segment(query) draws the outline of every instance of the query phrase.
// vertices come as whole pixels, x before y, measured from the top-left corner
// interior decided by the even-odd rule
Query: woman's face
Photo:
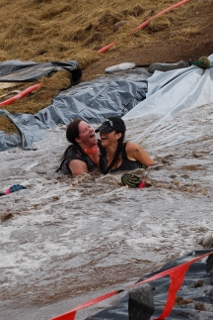
[[[76,140],[77,143],[81,143],[87,146],[87,147],[91,147],[97,144],[97,140],[94,129],[86,122],[84,121],[82,121],[78,124],[79,136]]]
[[[118,139],[123,135],[120,133],[116,133],[116,131],[112,131],[111,133],[106,133],[100,132],[100,137],[102,146],[106,147],[114,145],[116,146],[118,142]]]

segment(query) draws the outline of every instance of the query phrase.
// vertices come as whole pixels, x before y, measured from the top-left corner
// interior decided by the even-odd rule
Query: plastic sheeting
[[[13,60],[0,63],[0,82],[18,82],[33,81],[39,79],[52,73],[64,69],[72,73],[72,79],[73,83],[78,83],[82,75],[82,72],[78,65],[79,64],[75,61],[56,62],[38,63],[32,61],[24,62],[17,60]]]
[[[139,118],[154,114],[157,120],[145,129],[141,128],[141,132],[135,137],[135,142],[152,133],[152,139],[157,140],[159,133],[158,129],[163,122],[168,122],[181,112],[207,104],[213,103],[213,54],[208,57],[211,62],[211,68],[205,70],[195,66],[172,70],[164,72],[155,71],[153,76],[142,68],[136,68],[132,70],[109,75],[93,81],[79,84],[64,92],[54,99],[52,104],[35,115],[23,114],[11,114],[4,110],[0,110],[0,115],[6,115],[15,125],[21,134],[21,138],[16,134],[12,136],[8,136],[4,132],[0,132],[0,151],[21,145],[23,149],[32,149],[32,143],[42,138],[45,131],[50,128],[62,124],[66,124],[77,117],[81,117],[90,123],[100,123],[110,116],[122,116],[124,120],[128,119]],[[178,132],[178,135],[171,140],[174,145],[185,139],[185,141],[190,140],[190,128],[184,128],[184,132]]]
[[[212,274],[212,270],[207,270],[206,258],[201,260],[196,262],[191,265],[186,273],[183,284],[177,293],[177,299],[172,311],[166,319],[171,320],[181,320],[185,319],[198,320],[209,320],[213,319],[213,297]],[[86,320],[129,320],[128,311],[128,301],[129,297],[127,293],[120,303],[113,307],[108,308],[100,312],[93,316],[86,318]],[[153,315],[154,318],[158,317],[161,313],[164,307],[166,301],[170,282],[169,277],[164,277],[150,282],[150,284],[154,289],[153,293],[155,306],[155,311]],[[149,274],[144,278],[140,278],[138,282],[151,277],[163,271],[181,264],[198,255],[201,255],[213,251],[211,250],[206,250],[204,251],[198,251],[192,252],[177,259],[169,262],[156,272]]]
[[[54,99],[52,104],[34,115],[10,113],[5,110],[0,110],[0,115],[5,115],[15,124],[21,135],[20,139],[17,134],[10,136],[0,131],[0,151],[21,145],[23,149],[33,149],[32,143],[41,139],[46,130],[55,126],[62,124],[66,124],[77,117],[80,117],[90,123],[100,123],[110,116],[123,116],[140,102],[145,99],[148,86],[147,78],[148,74],[145,69],[139,68],[132,73],[122,73],[101,78],[94,81],[82,83],[73,87],[69,90],[62,93]]]
[[[137,141],[151,133],[153,139],[157,139],[159,133],[157,129],[163,123],[173,119],[181,112],[186,112],[193,108],[213,103],[213,54],[209,56],[211,63],[211,67],[205,70],[195,66],[167,71],[168,72],[155,71],[153,75],[149,78],[148,85],[148,91],[145,100],[141,102],[132,110],[127,113],[123,118],[123,120],[138,118],[144,117],[148,115],[157,115],[156,121],[138,135],[136,139]],[[184,128],[184,132],[183,136],[186,136],[189,132],[191,128]],[[179,139],[174,139],[172,143],[178,143]],[[179,138],[180,138],[181,132],[179,132]]]

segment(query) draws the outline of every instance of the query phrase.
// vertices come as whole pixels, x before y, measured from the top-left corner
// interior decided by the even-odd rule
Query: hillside
[[[103,0],[98,2],[94,0],[69,1],[63,0],[59,2],[55,0],[21,0],[17,2],[13,2],[6,0],[0,0],[0,25],[1,29],[0,44],[0,61],[14,60],[42,62],[76,60],[83,72],[82,81],[93,79],[103,74],[106,67],[123,62],[134,62],[138,65],[149,65],[155,62],[176,62],[180,60],[198,59],[202,55],[210,55],[213,51],[213,0],[205,1],[193,0],[153,20],[143,29],[130,32],[143,22],[165,9],[177,3],[177,1],[158,0],[139,2],[135,0]],[[42,79],[43,86],[37,90],[36,95],[29,96],[4,108],[9,111],[34,113],[49,105],[53,97],[66,87],[70,86],[69,74],[60,72],[50,78]],[[28,82],[23,84],[15,84],[13,88],[0,89],[0,101],[4,101],[6,93],[15,89],[22,90],[33,84]],[[14,127],[6,118],[0,116],[0,130],[14,131]],[[99,53],[98,50],[117,39],[118,43],[104,53]]]

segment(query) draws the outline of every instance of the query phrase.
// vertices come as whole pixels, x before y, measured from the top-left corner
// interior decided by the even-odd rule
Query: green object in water
[[[121,180],[123,184],[131,188],[138,188],[142,181],[141,178],[135,175],[126,173],[122,175]]]
[[[196,65],[201,68],[205,69],[210,68],[210,59],[209,61],[208,57],[203,56],[201,57],[196,61],[191,61],[192,66],[193,65]]]

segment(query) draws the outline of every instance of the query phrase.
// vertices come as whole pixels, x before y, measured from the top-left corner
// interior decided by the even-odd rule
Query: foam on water
[[[66,177],[55,172],[60,162],[60,158],[67,145],[65,137],[65,126],[58,127],[47,132],[43,140],[35,143],[36,151],[16,149],[0,152],[1,169],[0,178],[0,190],[4,191],[10,186],[17,183],[22,184],[28,188],[1,197],[1,212],[2,222],[0,226],[1,252],[0,266],[1,270],[0,287],[1,292],[0,319],[27,319],[30,313],[30,319],[48,319],[55,315],[65,312],[75,306],[78,301],[82,302],[135,281],[147,273],[155,270],[169,260],[199,248],[198,241],[207,231],[211,231],[212,213],[212,188],[213,184],[212,167],[213,162],[212,149],[212,122],[210,118],[204,123],[199,110],[195,109],[186,114],[181,113],[172,120],[168,120],[155,127],[156,114],[126,121],[127,127],[127,139],[134,141],[137,136],[139,142],[157,162],[153,167],[146,170],[139,169],[134,172],[151,182],[151,187],[143,189],[129,189],[121,184],[121,173],[103,176],[96,172],[78,177]],[[202,108],[203,114],[209,114],[211,104]],[[86,310],[80,319],[84,319],[89,314]]]

